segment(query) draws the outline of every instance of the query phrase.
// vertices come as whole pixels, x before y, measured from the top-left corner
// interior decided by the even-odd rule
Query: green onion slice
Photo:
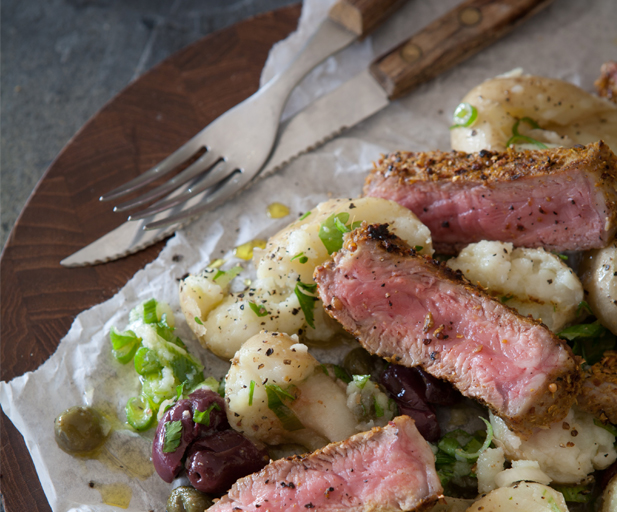
[[[469,127],[476,121],[478,114],[477,109],[469,103],[463,102],[458,105],[453,115],[453,125],[449,127],[451,129],[463,127]]]
[[[299,219],[300,221],[305,219],[310,215],[311,215],[312,212],[311,211],[307,211],[306,213],[302,215]]]
[[[157,302],[155,299],[151,299],[143,304],[144,314],[144,323],[148,324],[157,323],[158,321],[158,317],[156,311],[157,306]]]
[[[122,364],[126,364],[132,360],[142,340],[134,332],[130,330],[120,333],[119,334],[113,326],[110,333],[110,338],[112,345],[112,354],[116,360],[117,360]]]
[[[457,449],[455,452],[456,458],[473,459],[477,459],[481,453],[488,449],[493,439],[493,428],[489,421],[481,417],[480,419],[485,423],[487,427],[487,431],[486,438],[483,444],[476,452],[468,453],[462,448]]]
[[[138,397],[134,397],[129,400],[125,408],[128,423],[135,429],[139,431],[143,431],[148,429],[153,425],[156,415],[155,408],[150,399],[145,395],[143,394]]]
[[[541,149],[548,149],[548,146],[539,141],[525,135],[521,135],[518,131],[519,126],[521,122],[524,122],[530,126],[534,129],[540,129],[540,128],[536,121],[528,117],[524,117],[517,120],[513,126],[512,129],[513,136],[506,142],[506,147],[509,147],[515,144],[524,143],[529,143],[535,145]]]

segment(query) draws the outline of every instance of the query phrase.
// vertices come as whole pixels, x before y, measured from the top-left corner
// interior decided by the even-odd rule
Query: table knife
[[[389,52],[373,61],[368,68],[333,91],[316,100],[282,126],[274,151],[258,177],[264,177],[290,162],[294,158],[315,148],[388,106],[391,101],[407,93],[420,84],[426,82],[478,52],[509,32],[519,24],[552,2],[552,0],[467,0],[430,24],[418,33]],[[139,221],[129,221],[62,261],[62,265],[69,267],[96,264],[114,260],[136,252],[162,239],[181,227],[177,225],[151,230],[143,230],[144,226],[179,211],[173,209]],[[186,209],[198,204],[207,196],[217,194],[215,190],[206,191],[190,200],[181,208]]]

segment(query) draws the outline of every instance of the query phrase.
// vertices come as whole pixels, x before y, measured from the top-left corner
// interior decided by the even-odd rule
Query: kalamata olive
[[[68,409],[62,413],[55,419],[54,424],[55,439],[59,447],[64,451],[70,454],[83,455],[93,451],[102,446],[107,437],[109,430],[102,417],[98,412],[89,407],[79,407],[75,406]]]
[[[269,462],[267,451],[258,449],[252,442],[232,429],[223,431],[212,432],[209,436],[198,439],[190,447],[185,465],[190,482],[197,489],[204,492],[219,494],[226,492],[237,479],[260,470]]]
[[[168,499],[166,505],[166,512],[201,512],[213,505],[212,499],[207,495],[189,486],[180,486],[173,490]]]
[[[344,359],[343,366],[350,375],[371,375],[375,368],[375,357],[370,354],[363,347],[358,347],[349,352]]]
[[[435,377],[431,375],[419,367],[415,367],[414,369],[420,376],[423,380],[425,385],[425,398],[428,403],[446,406],[452,406],[459,402],[462,396],[450,383]]]
[[[611,480],[617,475],[617,462],[614,463],[605,470],[604,470],[600,479],[600,484],[602,491],[606,488]]]
[[[189,395],[187,399],[178,400],[175,405],[166,412],[159,422],[152,447],[152,460],[156,471],[163,480],[170,483],[181,470],[186,451],[190,444],[197,438],[208,435],[210,431],[219,431],[229,428],[223,400],[218,393],[205,389],[199,389]],[[165,424],[181,421],[181,428],[177,435],[176,443],[170,443],[170,437],[168,428]],[[205,414],[201,424],[194,421],[195,411]],[[166,433],[168,439],[166,444]]]
[[[381,374],[380,382],[395,401],[401,413],[413,418],[419,431],[427,441],[437,441],[441,436],[441,432],[433,407],[426,402],[424,381],[415,369],[392,364]]]

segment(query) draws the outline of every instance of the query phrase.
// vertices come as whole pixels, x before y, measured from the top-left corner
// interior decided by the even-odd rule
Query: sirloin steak
[[[579,407],[606,422],[617,424],[617,351],[606,351],[601,361],[597,363],[584,373],[583,383],[580,395],[577,400]]]
[[[605,143],[603,141],[567,149],[534,150],[497,152],[485,150],[475,153],[433,151],[424,153],[398,152],[385,156],[375,165],[365,183],[364,195],[392,200],[412,210],[430,230],[437,252],[451,254],[470,243],[488,240],[511,242],[516,246],[531,247],[544,247],[551,250],[582,250],[605,247],[612,239],[617,229],[617,157]]]
[[[419,365],[433,376],[452,382],[464,395],[482,401],[507,422],[510,428],[524,435],[530,434],[533,428],[546,426],[563,418],[573,403],[580,386],[580,369],[570,348],[541,323],[523,316],[473,285],[458,273],[428,257],[420,256],[403,241],[387,231],[387,225],[364,225],[360,228],[346,235],[343,247],[331,260],[315,270],[314,277],[326,310],[357,338],[368,351],[396,363],[411,367]]]
[[[311,454],[280,459],[272,462],[262,470],[237,481],[226,496],[209,508],[208,512],[239,511],[270,512],[287,510],[362,511],[418,511],[430,509],[443,492],[440,481],[435,469],[435,458],[429,446],[419,433],[412,419],[407,416],[399,416],[384,427],[355,435],[344,441],[331,444]]]

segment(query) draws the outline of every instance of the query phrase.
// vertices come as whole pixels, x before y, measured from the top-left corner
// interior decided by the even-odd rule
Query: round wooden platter
[[[271,46],[296,28],[301,6],[292,6],[252,18],[208,36],[171,57],[130,85],[90,120],[61,152],[35,189],[9,237],[0,261],[1,297],[1,352],[2,380],[8,381],[40,366],[54,352],[78,313],[110,298],[140,269],[157,257],[164,241],[123,259],[92,267],[63,269],[59,261],[121,224],[125,218],[113,213],[109,205],[98,202],[99,196],[143,172],[169,154],[205,126],[258,89],[260,74]],[[1,490],[6,511],[50,510],[23,439],[3,412],[1,416]]]

